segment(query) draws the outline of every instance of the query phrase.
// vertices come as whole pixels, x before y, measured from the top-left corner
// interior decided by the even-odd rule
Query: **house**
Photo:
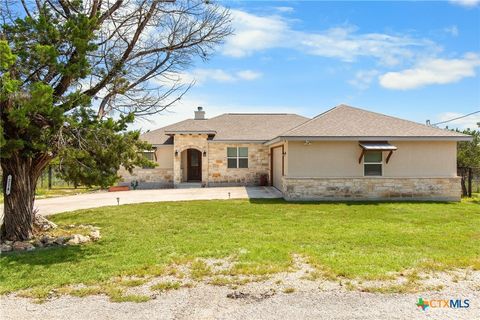
[[[144,154],[159,165],[154,168],[137,168],[131,175],[125,171],[121,171],[125,185],[136,179],[142,187],[179,187],[193,182],[200,186],[260,185],[269,183],[281,191],[287,200],[433,200],[459,201],[461,193],[460,179],[457,175],[456,154],[457,142],[471,140],[470,136],[344,105],[340,105],[310,119],[294,114],[252,114],[230,113],[207,119],[201,107],[195,112],[195,117],[169,126],[145,133],[140,137],[153,145],[154,150]]]

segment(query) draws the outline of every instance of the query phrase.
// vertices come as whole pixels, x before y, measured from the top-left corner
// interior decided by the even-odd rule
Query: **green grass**
[[[181,287],[181,283],[176,281],[168,281],[166,282],[161,282],[154,285],[150,287],[152,290],[163,291],[173,290],[177,290]]]
[[[42,250],[25,253],[5,254],[0,257],[0,294],[23,289],[54,288],[80,283],[90,286],[106,283],[116,277],[160,275],[177,272],[172,264],[190,264],[192,277],[198,279],[211,275],[212,270],[198,258],[217,258],[234,257],[235,263],[228,275],[250,274],[255,276],[292,269],[292,254],[301,254],[323,274],[332,277],[375,279],[387,279],[390,273],[411,269],[422,271],[472,266],[480,270],[480,198],[457,203],[288,203],[281,200],[241,200],[174,202],[153,203],[108,207],[62,214],[50,217],[57,224],[90,224],[101,227],[102,240],[86,245]],[[111,288],[101,290],[118,300],[127,299]]]

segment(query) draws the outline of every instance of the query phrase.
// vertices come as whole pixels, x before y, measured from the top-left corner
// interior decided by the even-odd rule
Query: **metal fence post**
[[[468,197],[472,197],[472,180],[473,176],[472,169],[470,166],[468,169]]]
[[[51,165],[49,165],[48,170],[48,189],[51,189],[52,187],[52,169]]]

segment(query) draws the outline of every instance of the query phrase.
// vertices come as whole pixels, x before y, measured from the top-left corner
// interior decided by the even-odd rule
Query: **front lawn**
[[[101,282],[123,275],[136,275],[161,274],[167,265],[191,261],[196,258],[213,258],[234,257],[236,262],[230,273],[235,274],[260,274],[286,270],[291,266],[293,253],[303,255],[321,271],[330,275],[351,278],[382,279],[391,273],[413,268],[419,271],[470,266],[480,269],[480,203],[478,199],[456,203],[325,203],[288,203],[281,200],[244,200],[169,202],[108,207],[62,214],[51,217],[56,224],[90,224],[101,227],[102,239],[98,242],[82,246],[40,250],[41,251],[3,255],[0,259],[0,294],[26,288],[58,287],[68,284]]]

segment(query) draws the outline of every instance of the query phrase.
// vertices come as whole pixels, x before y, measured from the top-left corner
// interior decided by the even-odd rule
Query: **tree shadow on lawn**
[[[298,200],[290,201],[280,198],[276,199],[254,198],[250,198],[249,202],[253,204],[292,204],[313,205],[330,204],[334,204],[352,206],[361,206],[365,205],[372,206],[377,206],[383,204],[451,204],[457,202],[439,201],[393,201],[373,200],[369,201],[361,200],[333,201],[300,201]],[[480,203],[480,201],[474,200],[471,202]]]
[[[54,247],[37,249],[33,251],[26,251],[2,253],[0,260],[1,267],[13,267],[20,264],[29,265],[37,265],[48,266],[68,262],[75,262],[84,260],[88,253],[89,249],[81,246],[69,246],[67,247]]]

